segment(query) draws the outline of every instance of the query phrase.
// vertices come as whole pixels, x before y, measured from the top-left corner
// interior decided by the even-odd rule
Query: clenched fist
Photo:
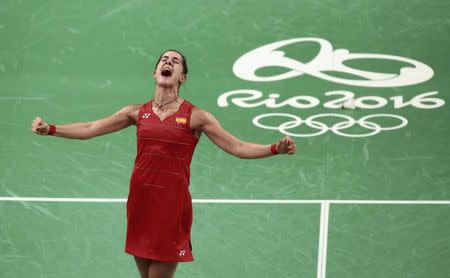
[[[296,150],[296,143],[288,136],[286,136],[283,138],[278,142],[276,147],[278,152],[281,154],[294,154]]]
[[[39,117],[33,118],[31,128],[33,132],[39,135],[47,135],[49,131],[49,124],[44,121]]]

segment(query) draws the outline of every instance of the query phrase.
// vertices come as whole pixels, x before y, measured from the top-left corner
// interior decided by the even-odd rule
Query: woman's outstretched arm
[[[208,137],[212,142],[225,151],[235,156],[248,159],[255,158],[262,158],[274,155],[275,154],[271,150],[271,145],[266,145],[242,141],[232,135],[223,128],[217,120],[209,113],[196,107],[192,112],[191,121],[191,128],[205,132]],[[287,136],[276,143],[276,151],[281,154],[293,154],[296,150],[296,144],[292,139]]]
[[[55,131],[54,136],[71,139],[80,139],[84,140],[114,132],[122,129],[134,124],[137,118],[137,115],[140,105],[128,105],[119,111],[108,117],[90,122],[70,123],[72,124],[55,125]],[[32,122],[31,128],[33,132],[39,135],[48,135],[50,127],[50,125],[39,117],[36,117]]]

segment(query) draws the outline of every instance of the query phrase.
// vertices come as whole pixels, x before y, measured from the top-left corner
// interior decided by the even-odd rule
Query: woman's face
[[[178,53],[174,51],[168,51],[163,54],[160,59],[154,72],[154,78],[158,86],[165,87],[178,87],[178,85],[186,80],[186,76],[183,72],[182,60],[183,60],[182,56]]]

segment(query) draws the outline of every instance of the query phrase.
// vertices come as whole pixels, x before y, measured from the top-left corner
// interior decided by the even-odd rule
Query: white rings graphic
[[[320,114],[308,117],[304,120],[298,116],[286,113],[269,113],[256,116],[252,121],[254,125],[260,128],[272,130],[277,130],[283,134],[294,137],[309,137],[318,136],[330,131],[338,135],[346,137],[352,137],[359,138],[372,136],[384,131],[399,129],[405,127],[408,123],[407,119],[399,115],[387,114],[374,114],[365,116],[357,120],[347,115],[330,113]],[[261,123],[261,120],[267,118],[272,118],[275,117],[282,117],[290,119],[277,126],[270,126]],[[370,120],[376,118],[392,118],[400,121],[398,125],[382,127],[380,124]],[[299,127],[304,123],[310,128],[317,129],[317,132],[309,133],[303,133],[303,134],[291,132],[288,130]],[[346,133],[341,131],[352,127],[356,124],[370,131],[360,134],[356,134]],[[329,118],[331,117],[344,119],[330,126],[317,120],[321,118]]]

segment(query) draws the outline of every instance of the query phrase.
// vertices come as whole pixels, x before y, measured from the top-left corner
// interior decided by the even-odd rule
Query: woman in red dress
[[[109,117],[90,122],[59,125],[52,125],[37,117],[32,121],[32,131],[39,135],[52,135],[64,138],[77,139],[88,139],[120,130],[135,124],[137,128],[137,154],[130,182],[130,189],[127,204],[127,231],[125,252],[133,255],[138,269],[142,278],[173,277],[178,263],[193,261],[190,233],[192,221],[192,203],[189,191],[190,165],[193,153],[201,133],[205,133],[210,140],[225,151],[240,158],[262,158],[278,154],[293,154],[296,150],[296,143],[287,136],[274,145],[264,145],[241,141],[223,129],[218,121],[209,113],[195,106],[179,97],[179,86],[186,81],[188,70],[185,56],[177,51],[169,50],[162,54],[155,67],[154,76],[156,83],[154,96],[148,103],[129,105]]]

